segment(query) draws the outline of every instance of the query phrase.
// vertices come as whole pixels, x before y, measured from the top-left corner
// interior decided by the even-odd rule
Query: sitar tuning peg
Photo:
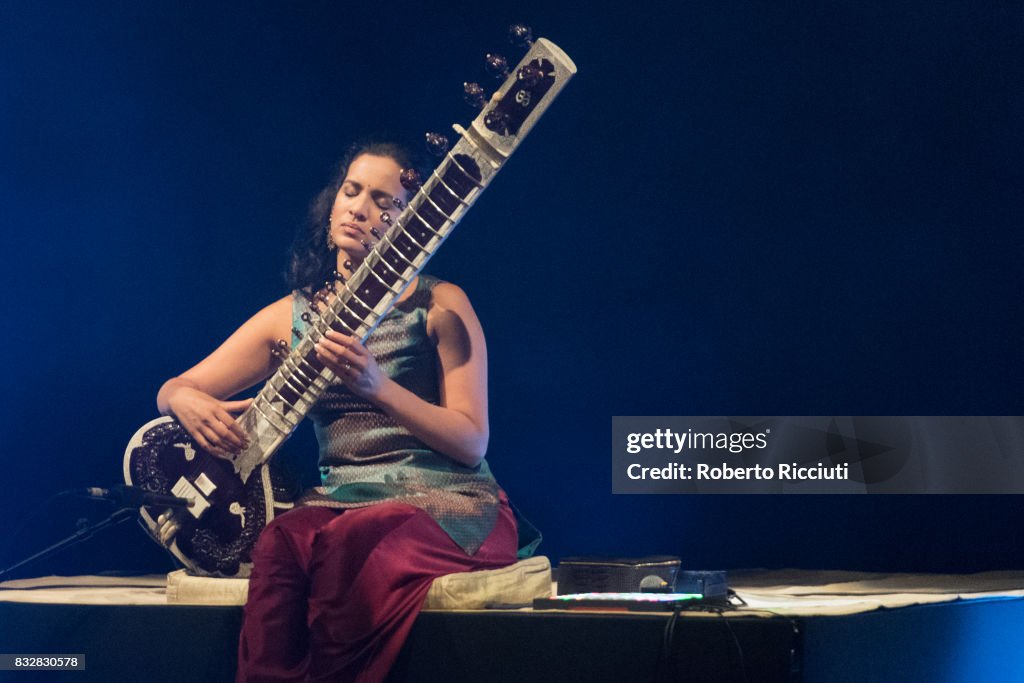
[[[486,103],[486,99],[483,88],[477,82],[468,82],[464,84],[464,100],[472,107],[478,110],[482,109]]]
[[[271,345],[270,352],[277,362],[281,362],[289,355],[290,347],[288,343],[285,340],[281,339]],[[293,329],[293,332],[298,331]]]
[[[494,108],[486,114],[484,121],[485,126],[489,129],[501,135],[508,135],[510,130],[509,116],[506,112],[502,111],[498,108]]]
[[[534,88],[541,80],[544,76],[543,70],[536,64],[531,63],[525,65],[518,70],[517,75],[517,80],[527,88]]]
[[[524,24],[514,24],[509,27],[509,41],[518,48],[527,48],[531,46],[533,42],[532,29]]]
[[[412,168],[402,170],[400,177],[400,182],[402,185],[408,192],[413,193],[417,192],[422,184],[422,181],[419,172]]]
[[[485,67],[489,73],[498,78],[502,79],[506,78],[509,72],[507,59],[503,56],[499,54],[488,53],[485,57]]]
[[[448,151],[449,145],[448,139],[444,136],[437,133],[427,133],[425,137],[427,148],[431,154],[438,157],[442,156]]]

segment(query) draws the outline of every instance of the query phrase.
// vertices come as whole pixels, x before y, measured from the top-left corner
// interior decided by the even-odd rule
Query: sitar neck
[[[537,40],[517,67],[468,128],[454,127],[460,138],[450,150],[442,150],[442,161],[423,183],[357,269],[336,290],[336,296],[309,314],[305,335],[261,389],[253,403],[239,418],[239,423],[249,436],[250,447],[235,459],[235,466],[245,480],[257,466],[269,459],[337,377],[316,357],[315,346],[330,328],[365,341],[486,188],[577,68],[559,47],[542,38]]]

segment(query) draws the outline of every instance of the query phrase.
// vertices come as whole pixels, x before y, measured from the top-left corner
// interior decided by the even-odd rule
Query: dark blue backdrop
[[[429,269],[467,289],[487,330],[491,361],[492,467],[524,512],[544,530],[547,555],[679,553],[692,568],[768,566],[957,571],[1024,565],[1017,523],[1024,509],[1020,497],[611,496],[609,447],[611,415],[1022,414],[1019,211],[1023,112],[1021,3],[865,2],[621,3],[620,7],[574,11],[549,2],[382,9],[374,3],[116,3],[7,5],[0,13],[0,130],[5,369],[0,403],[5,519],[24,516],[61,488],[116,483],[128,436],[153,416],[159,383],[200,359],[256,309],[283,294],[283,253],[308,203],[353,135],[391,129],[414,136],[472,118],[460,101],[461,81],[479,78],[482,53],[502,48],[506,24],[524,19],[574,57],[581,71]],[[139,531],[125,526],[65,555],[52,570],[165,569],[168,561]],[[79,517],[100,515],[98,504],[62,501],[28,521],[6,556],[10,559],[66,533]],[[309,453],[308,433],[291,447]]]

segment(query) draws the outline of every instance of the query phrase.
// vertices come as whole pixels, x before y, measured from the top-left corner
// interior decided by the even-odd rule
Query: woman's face
[[[332,242],[351,258],[360,259],[366,256],[368,251],[363,242],[371,246],[379,240],[371,234],[371,228],[376,228],[381,235],[388,227],[379,217],[386,211],[394,218],[398,213],[393,204],[393,199],[397,198],[405,202],[408,198],[406,190],[401,185],[400,179],[401,167],[390,157],[362,154],[351,163],[334,202],[330,218]]]

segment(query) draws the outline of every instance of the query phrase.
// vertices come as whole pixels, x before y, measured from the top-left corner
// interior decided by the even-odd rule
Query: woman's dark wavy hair
[[[297,232],[290,251],[285,276],[288,286],[293,290],[304,290],[309,293],[316,291],[328,281],[337,264],[336,253],[328,248],[327,237],[327,226],[334,201],[346,176],[349,167],[356,158],[364,154],[391,158],[403,169],[415,168],[424,176],[420,158],[407,147],[398,142],[370,139],[360,141],[352,145],[339,163],[333,167],[330,181],[318,194],[309,207],[307,221]]]

